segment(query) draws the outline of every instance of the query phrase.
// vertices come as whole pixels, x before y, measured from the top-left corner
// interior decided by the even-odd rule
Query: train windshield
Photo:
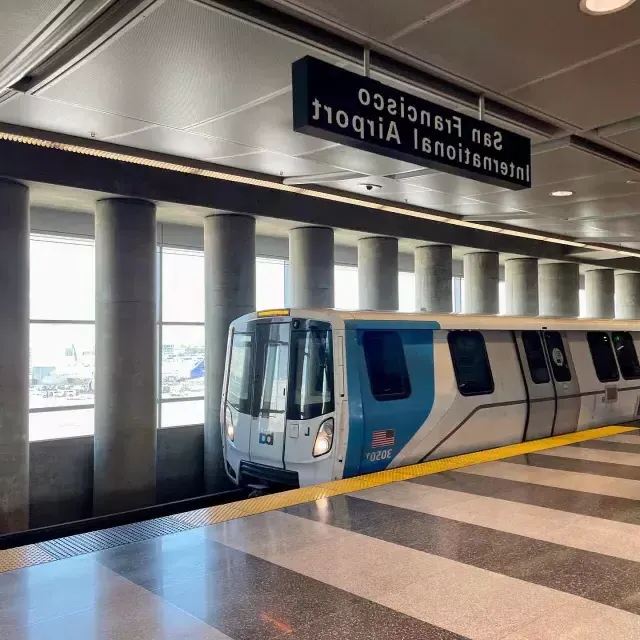
[[[323,323],[314,323],[310,327],[304,322],[272,322],[259,320],[250,323],[246,331],[233,333],[228,376],[227,403],[241,413],[257,417],[286,413],[287,418],[294,420],[306,420],[330,413],[334,409],[332,337],[330,325]]]

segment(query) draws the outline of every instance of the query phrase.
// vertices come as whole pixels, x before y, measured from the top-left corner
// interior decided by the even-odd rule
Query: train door
[[[560,331],[543,331],[544,342],[547,358],[552,374],[556,399],[556,411],[552,435],[557,435],[574,432],[578,424],[581,402],[579,385],[570,353],[566,346],[566,339]]]
[[[284,450],[289,368],[290,322],[272,322],[258,321],[255,326],[255,350],[253,374],[253,384],[252,413],[250,431],[249,456],[251,462],[280,468],[284,468]]]
[[[545,354],[542,338],[539,331],[528,331],[514,332],[514,336],[516,345],[522,365],[523,375],[527,389],[529,405],[527,424],[525,428],[525,440],[533,440],[551,436],[553,432],[556,413],[556,392]]]

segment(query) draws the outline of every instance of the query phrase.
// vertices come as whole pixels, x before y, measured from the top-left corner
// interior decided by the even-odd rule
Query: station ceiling
[[[640,84],[637,80],[640,55],[640,1],[618,14],[594,17],[578,11],[578,0],[267,0],[219,0],[4,0],[0,25],[0,123],[28,127],[188,159],[283,180],[312,180],[306,187],[369,196],[470,221],[494,223],[589,243],[640,251]],[[290,64],[308,53],[357,72],[361,67],[357,56],[364,46],[372,51],[372,75],[386,83],[469,114],[477,114],[477,97],[486,96],[486,119],[531,138],[533,188],[516,193],[292,132]],[[573,194],[559,199],[550,193],[569,190]],[[364,189],[366,183],[377,185],[372,195]]]

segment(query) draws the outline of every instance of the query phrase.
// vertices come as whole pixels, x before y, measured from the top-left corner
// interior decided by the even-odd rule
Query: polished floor
[[[617,640],[640,639],[640,432],[627,433],[376,487],[63,560],[0,574],[0,638],[33,640],[198,639],[268,640],[272,639],[392,639]]]

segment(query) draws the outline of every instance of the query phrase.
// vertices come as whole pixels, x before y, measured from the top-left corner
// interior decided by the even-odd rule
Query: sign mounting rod
[[[363,72],[365,77],[370,78],[370,49],[366,46],[363,51]]]

